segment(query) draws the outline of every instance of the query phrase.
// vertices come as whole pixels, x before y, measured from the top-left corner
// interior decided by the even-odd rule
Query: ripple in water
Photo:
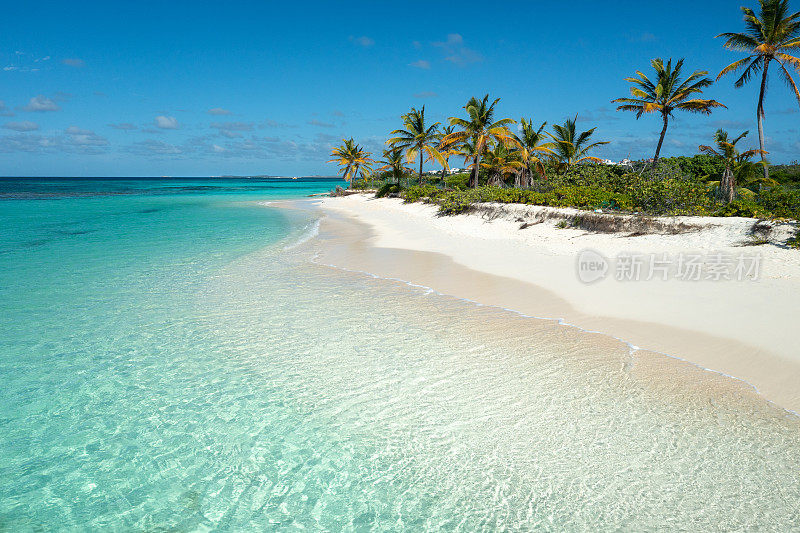
[[[146,308],[138,299],[120,300],[105,322],[87,322],[85,337],[61,330],[56,353],[49,335],[24,349],[43,357],[3,361],[6,401],[16,410],[0,414],[0,526],[10,530],[43,528],[133,530],[169,529],[456,530],[790,530],[799,524],[800,423],[767,403],[741,383],[653,353],[637,352],[632,367],[628,348],[618,341],[378,280],[313,264],[302,249],[278,247],[246,256],[178,288],[159,286]]]

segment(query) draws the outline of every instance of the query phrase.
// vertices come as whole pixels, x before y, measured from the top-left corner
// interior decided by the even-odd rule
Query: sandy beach
[[[687,225],[677,234],[600,233],[565,227],[558,222],[579,211],[517,205],[488,205],[479,213],[438,218],[435,205],[405,204],[400,199],[375,199],[366,194],[313,201],[327,214],[322,223],[323,250],[320,262],[425,286],[449,295],[516,311],[532,317],[562,320],[566,324],[616,337],[636,348],[663,353],[750,383],[764,397],[789,411],[800,412],[800,352],[796,335],[797,299],[800,294],[800,253],[777,244],[793,229],[787,224],[776,224],[768,238],[772,243],[747,247],[755,219],[686,217],[656,220],[668,226]],[[586,263],[599,261],[605,264],[606,271],[596,275],[586,270]]]

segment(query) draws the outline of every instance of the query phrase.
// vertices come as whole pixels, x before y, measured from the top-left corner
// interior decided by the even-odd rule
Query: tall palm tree
[[[474,97],[470,99],[464,108],[467,112],[468,116],[467,120],[453,116],[449,120],[451,125],[459,127],[462,131],[457,131],[447,136],[448,141],[461,144],[467,151],[462,153],[473,160],[472,166],[472,175],[470,179],[470,186],[475,188],[478,184],[478,175],[480,167],[480,160],[492,141],[505,144],[517,144],[507,125],[515,123],[513,119],[506,118],[494,121],[494,108],[500,99],[495,99],[491,104],[487,103],[490,95],[486,94],[481,101]]]
[[[757,109],[757,119],[760,147],[762,158],[764,179],[769,179],[769,171],[765,157],[766,153],[763,126],[764,111],[763,102],[767,87],[767,77],[770,63],[775,61],[785,81],[794,92],[800,105],[800,92],[788,69],[787,64],[800,72],[800,58],[786,53],[800,47],[800,12],[788,15],[789,7],[788,0],[759,0],[760,7],[758,16],[751,8],[741,7],[746,28],[746,33],[724,33],[717,36],[726,38],[724,47],[734,51],[746,52],[748,56],[729,65],[720,72],[717,79],[727,74],[745,69],[734,85],[739,89],[748,82],[754,74],[761,73],[761,81]]]
[[[489,171],[489,184],[499,185],[504,182],[510,174],[518,174],[525,165],[522,160],[522,151],[518,149],[512,149],[501,143],[499,143],[491,149],[486,151],[481,166]]]
[[[335,162],[340,168],[344,169],[343,175],[343,179],[351,185],[360,173],[362,177],[366,177],[371,169],[371,165],[374,161],[370,158],[371,153],[355,143],[352,137],[349,139],[343,139],[343,144],[333,149],[331,154],[334,158],[327,163]]]
[[[398,147],[393,147],[383,151],[383,159],[377,162],[384,165],[376,169],[378,171],[389,171],[397,184],[400,184],[400,181],[403,176],[411,172],[410,168],[404,166],[404,155],[402,149]]]
[[[725,130],[719,129],[715,132],[714,139],[717,149],[707,145],[699,145],[699,151],[723,159],[725,165],[719,186],[723,199],[729,203],[734,199],[736,193],[737,177],[745,171],[750,170],[750,160],[756,155],[760,154],[762,150],[754,149],[739,153],[736,144],[748,135],[749,131],[744,132],[733,140],[729,139],[728,134]]]
[[[440,123],[437,122],[427,127],[425,123],[425,105],[419,110],[414,108],[402,117],[405,128],[392,131],[390,135],[396,136],[387,140],[387,144],[406,150],[407,161],[412,163],[419,155],[419,182],[422,183],[423,164],[425,157],[439,161],[440,157],[435,147],[438,143],[437,132]]]
[[[534,169],[540,176],[545,177],[545,171],[540,156],[546,156],[550,158],[554,155],[553,148],[553,143],[543,141],[547,138],[544,129],[548,122],[543,122],[538,129],[534,128],[532,120],[520,119],[521,130],[519,134],[514,134],[514,137],[520,147],[523,166],[517,177],[517,186],[526,187],[530,186],[531,182],[531,169]]]
[[[576,127],[577,116],[573,119],[567,119],[563,125],[553,124],[554,133],[548,133],[553,140],[553,145],[554,159],[558,160],[565,171],[574,165],[584,162],[601,162],[602,160],[596,157],[587,155],[589,151],[601,145],[609,144],[609,141],[599,141],[590,143],[591,138],[596,128],[578,133]]]
[[[651,81],[644,73],[637,71],[637,77],[629,77],[624,79],[632,84],[630,91],[632,98],[619,98],[611,101],[615,103],[621,103],[617,110],[636,112],[637,121],[643,114],[657,112],[661,114],[663,125],[653,161],[653,165],[657,164],[664,139],[667,131],[669,119],[675,109],[709,115],[714,107],[726,107],[715,100],[694,98],[693,95],[702,93],[703,89],[711,85],[714,81],[705,77],[709,72],[697,70],[684,80],[680,77],[684,59],[677,61],[673,67],[671,58],[665,67],[662,58],[656,58],[650,62],[656,73],[655,81]]]

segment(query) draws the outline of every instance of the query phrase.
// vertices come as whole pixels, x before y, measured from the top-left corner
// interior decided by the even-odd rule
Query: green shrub
[[[439,205],[439,215],[453,215],[463,213],[469,210],[475,201],[471,198],[469,194],[464,194],[465,192],[457,191],[459,192],[450,192],[440,197],[437,202]]]
[[[704,214],[712,203],[705,185],[698,181],[691,179],[680,178],[652,179],[644,175],[629,174],[622,177],[620,186],[629,192],[634,208],[647,213],[659,215],[680,215]]]
[[[758,205],[754,199],[750,198],[738,198],[730,203],[719,208],[714,212],[714,216],[727,217],[740,217],[757,218],[761,217],[763,212],[762,208]]]
[[[466,189],[468,186],[471,173],[465,172],[466,173],[461,173],[450,175],[445,176],[443,182],[448,188],[461,189]]]
[[[657,167],[634,172],[630,168],[601,165],[579,165],[560,175],[553,175],[546,179],[535,179],[529,189],[509,188],[485,185],[475,188],[445,190],[429,184],[406,187],[401,196],[408,202],[425,201],[438,204],[442,215],[462,213],[468,210],[472,204],[484,202],[511,203],[585,209],[599,209],[639,212],[651,215],[698,215],[735,216],[765,218],[776,217],[800,220],[800,191],[784,187],[775,187],[746,197],[742,196],[727,206],[717,203],[711,195],[705,182],[695,175],[701,172],[714,171],[718,162],[705,156],[690,158],[670,158],[659,163]],[[465,186],[470,174],[461,175]]]
[[[800,165],[796,161],[788,165],[777,165],[770,168],[770,177],[785,186],[794,187],[800,187]]]
[[[800,220],[800,191],[781,187],[775,187],[762,191],[756,194],[755,201],[762,209],[766,213],[773,217],[787,218]]]
[[[401,196],[408,203],[413,203],[425,198],[434,198],[440,195],[444,191],[433,185],[425,184],[427,185],[415,185],[407,187],[402,191]]]
[[[375,186],[373,184],[363,179],[358,179],[351,183],[350,189],[355,190],[364,190],[371,189]]]
[[[399,184],[395,183],[384,183],[378,190],[375,195],[376,198],[381,198],[387,196],[388,194],[401,193],[402,188]]]

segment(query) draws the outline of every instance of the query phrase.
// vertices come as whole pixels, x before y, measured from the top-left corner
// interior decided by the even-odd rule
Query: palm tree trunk
[[[664,113],[663,116],[663,127],[661,131],[660,138],[658,143],[653,161],[653,167],[657,164],[662,146],[664,140],[668,125],[668,114]]]
[[[423,182],[423,178],[422,174],[423,170],[423,153],[421,150],[419,153],[420,160],[419,173],[419,184],[421,185]]]
[[[343,175],[343,178],[346,182],[350,171],[350,169],[352,165],[350,164],[348,164]]]
[[[354,168],[353,175],[351,176],[350,183],[348,188],[352,189],[353,187],[354,182],[357,176],[359,165],[356,165]]]
[[[481,157],[480,154],[477,154],[474,159],[474,167],[470,181],[470,187],[475,188],[478,186],[478,171]]]
[[[735,193],[735,185],[733,179],[733,174],[731,170],[729,165],[726,164],[721,185],[726,203],[729,203],[733,201]]]
[[[766,163],[764,134],[763,129],[763,121],[764,115],[763,102],[766,90],[767,74],[769,59],[765,59],[765,64],[763,70],[757,112],[757,120],[759,137],[760,149],[762,150],[761,157],[764,164],[762,165],[764,178],[769,180],[769,170]]]

